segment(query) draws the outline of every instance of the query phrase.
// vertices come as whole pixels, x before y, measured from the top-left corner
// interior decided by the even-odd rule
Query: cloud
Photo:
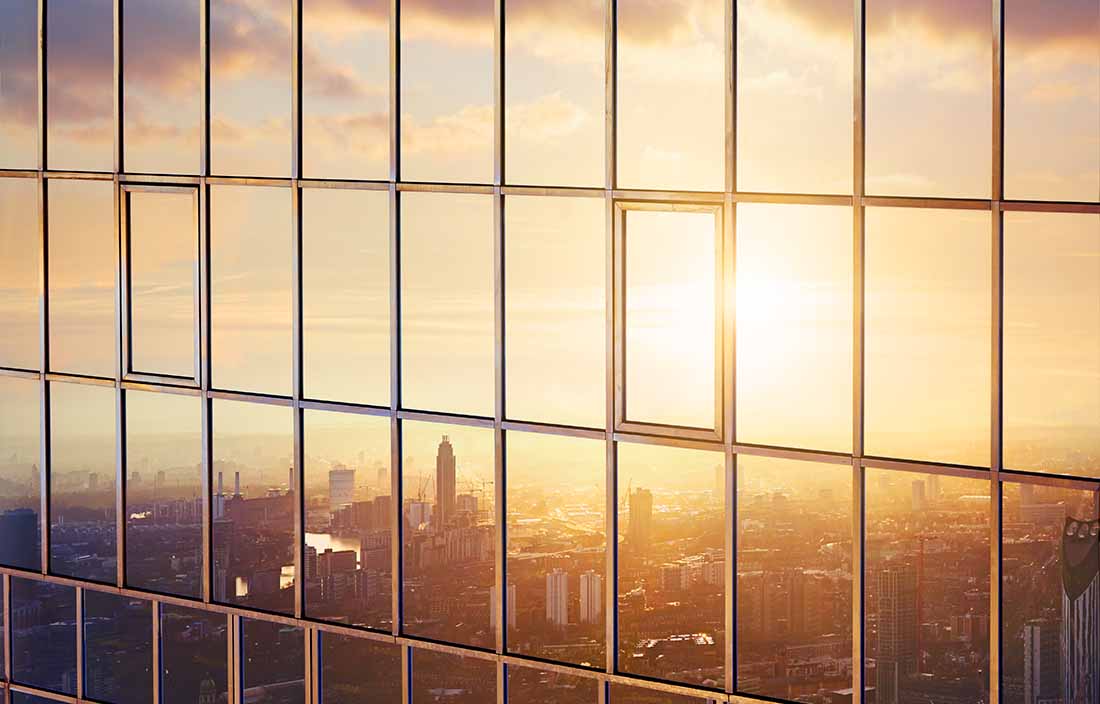
[[[494,122],[494,109],[492,105],[466,105],[454,113],[435,117],[428,121],[423,122],[406,115],[402,121],[402,148],[405,153],[420,154],[428,153],[442,157],[482,153],[491,151]]]
[[[524,139],[542,142],[562,138],[574,133],[593,117],[580,106],[563,97],[560,92],[554,92],[540,97],[533,101],[508,107],[510,129],[518,130]]]

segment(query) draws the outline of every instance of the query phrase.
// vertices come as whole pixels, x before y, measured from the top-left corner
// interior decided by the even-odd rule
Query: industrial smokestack
[[[223,472],[219,470],[218,474],[217,495],[220,496],[224,496],[223,485]]]
[[[288,492],[292,492],[295,490],[294,481],[295,477],[293,465],[288,468]]]
[[[240,472],[236,470],[235,475],[235,491],[234,496],[238,498],[241,494],[240,489]]]

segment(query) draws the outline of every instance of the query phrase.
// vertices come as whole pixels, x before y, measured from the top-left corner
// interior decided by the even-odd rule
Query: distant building
[[[923,480],[914,480],[911,486],[912,490],[911,505],[912,512],[919,512],[925,510],[926,506],[926,499],[925,484]]]
[[[917,634],[917,574],[909,565],[901,567],[881,569],[876,576],[878,647],[876,657],[876,704],[898,704],[903,681],[918,671]]]
[[[328,475],[329,487],[329,506],[330,516],[335,514],[339,509],[354,503],[355,483],[356,471],[340,465],[330,470]]]
[[[555,569],[546,575],[546,619],[548,623],[559,628],[563,628],[568,625],[569,586],[568,579],[568,574],[560,569]]]
[[[653,502],[651,492],[647,489],[638,488],[630,493],[628,506],[629,510],[627,540],[635,550],[646,550],[650,545],[652,537],[652,516]]]
[[[437,449],[435,482],[436,498],[432,519],[434,526],[438,529],[442,529],[453,519],[455,511],[456,483],[456,457],[448,436],[444,435]]]
[[[580,576],[580,623],[595,624],[601,622],[601,618],[604,598],[602,580],[602,575],[590,569]]]
[[[37,569],[41,557],[37,555],[39,522],[37,512],[28,508],[17,508],[2,512],[0,516],[0,535],[4,536],[0,543],[0,564],[27,569]]]
[[[1060,631],[1055,623],[1047,620],[1036,619],[1025,624],[1023,634],[1024,656],[1024,704],[1057,704],[1062,696],[1060,670]]]
[[[1100,537],[1100,521],[1086,522],[1066,517],[1062,537],[1062,575],[1063,579],[1061,644],[1063,657],[1062,690],[1063,704],[1090,704],[1100,701]]]

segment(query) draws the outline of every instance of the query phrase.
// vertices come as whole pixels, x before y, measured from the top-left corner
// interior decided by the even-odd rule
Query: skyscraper
[[[640,488],[631,492],[629,498],[629,518],[627,539],[633,548],[639,550],[647,550],[651,541],[652,529],[652,510],[653,504],[651,491]]]
[[[882,569],[876,577],[878,640],[878,651],[876,657],[876,678],[877,704],[897,704],[900,700],[899,694],[905,678],[916,673],[918,668],[916,645],[917,637],[917,576],[912,566],[905,566]]]
[[[1100,701],[1100,536],[1100,520],[1086,522],[1066,517],[1062,537],[1062,576],[1063,580],[1061,645],[1063,661],[1062,694],[1063,704],[1085,704]]]
[[[1024,656],[1024,704],[1055,704],[1061,697],[1060,666],[1060,645],[1059,630],[1054,622],[1041,619],[1035,619],[1025,624],[1023,634]]]
[[[569,586],[568,581],[568,574],[560,569],[556,568],[546,575],[546,619],[549,624],[563,629],[568,623]]]
[[[435,483],[436,489],[436,499],[433,511],[433,522],[437,528],[443,528],[454,517],[455,509],[456,485],[455,481],[456,471],[456,458],[448,436],[444,435],[437,450]]]
[[[600,623],[604,598],[603,593],[602,576],[593,570],[589,570],[580,575],[580,623],[595,624]]]
[[[340,508],[352,504],[354,500],[356,470],[339,465],[329,471],[329,505],[330,515],[335,513]]]

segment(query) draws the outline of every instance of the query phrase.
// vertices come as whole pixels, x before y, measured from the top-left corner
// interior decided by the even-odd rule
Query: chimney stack
[[[217,496],[224,496],[223,485],[223,472],[219,470],[218,475],[218,481]]]
[[[239,498],[241,494],[240,489],[240,471],[235,471],[235,491],[234,496]]]
[[[294,483],[295,477],[294,469],[293,465],[288,468],[288,492],[295,492],[295,487]]]

